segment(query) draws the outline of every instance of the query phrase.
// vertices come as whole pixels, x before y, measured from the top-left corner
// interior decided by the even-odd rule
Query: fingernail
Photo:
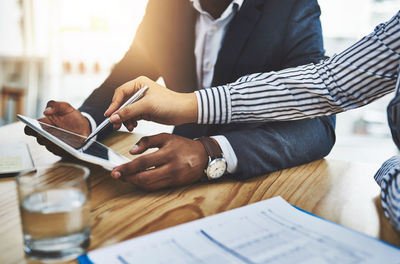
[[[133,145],[131,149],[130,148],[130,152],[131,152],[135,153],[139,148],[139,146],[137,145]]]
[[[111,122],[121,122],[120,116],[117,114],[115,114],[111,116],[110,119]]]
[[[51,111],[53,109],[51,107],[47,107],[44,111],[44,113]]]
[[[117,179],[121,177],[121,173],[118,171],[113,171],[111,175],[113,178]]]

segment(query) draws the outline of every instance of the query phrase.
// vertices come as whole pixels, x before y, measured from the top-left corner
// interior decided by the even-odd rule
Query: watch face
[[[226,172],[227,166],[226,160],[222,158],[218,158],[213,160],[209,163],[207,170],[207,176],[211,179],[215,179],[219,178]]]

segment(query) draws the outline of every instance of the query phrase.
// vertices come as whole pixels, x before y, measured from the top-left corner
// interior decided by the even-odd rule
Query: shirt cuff
[[[230,123],[231,119],[231,99],[228,85],[223,85],[225,86],[221,86],[195,91],[197,99],[198,105],[198,124],[223,124]]]
[[[211,138],[215,139],[218,143],[223,153],[224,158],[226,159],[227,165],[227,172],[231,174],[235,173],[237,169],[237,165],[238,161],[235,153],[231,145],[225,136],[220,135],[218,136],[211,136]]]
[[[397,171],[400,170],[400,156],[395,156],[384,162],[380,169],[378,170],[374,176],[375,181],[379,184],[378,185],[382,187],[382,182],[383,178],[390,174],[394,174],[398,172],[394,171],[397,169]]]
[[[83,112],[80,113],[84,116],[84,117],[88,119],[91,129],[91,132],[95,130],[97,127],[97,125],[94,119],[90,114]],[[92,140],[96,141],[97,137],[97,135],[93,137]]]

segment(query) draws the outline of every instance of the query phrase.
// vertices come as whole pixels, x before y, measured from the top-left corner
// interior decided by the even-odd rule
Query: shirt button
[[[217,27],[216,26],[212,26],[210,29],[211,32],[216,32],[217,31]]]
[[[207,66],[206,66],[208,70],[212,70],[213,68],[213,64],[211,63],[207,63]]]

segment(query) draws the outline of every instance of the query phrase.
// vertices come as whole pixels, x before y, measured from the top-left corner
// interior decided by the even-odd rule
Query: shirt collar
[[[244,1],[245,0],[233,0],[231,4],[227,7],[218,19],[223,19],[226,15],[227,17],[227,13],[231,13],[231,9],[236,9],[236,11],[239,11]],[[194,8],[201,14],[204,14],[210,16],[209,13],[202,9],[200,2],[200,0],[190,0],[193,4]]]

